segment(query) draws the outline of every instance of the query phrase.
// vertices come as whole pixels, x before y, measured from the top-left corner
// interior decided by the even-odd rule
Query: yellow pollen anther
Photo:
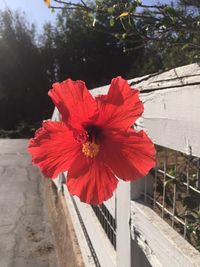
[[[96,156],[98,154],[99,150],[99,145],[93,142],[89,142],[89,141],[83,144],[82,145],[82,151],[85,155],[86,157],[90,157],[92,158]]]

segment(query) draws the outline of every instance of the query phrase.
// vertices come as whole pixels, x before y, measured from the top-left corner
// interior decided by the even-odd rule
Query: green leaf
[[[166,181],[165,180],[164,185],[165,187],[171,184],[172,184],[176,183],[175,179],[170,179]]]
[[[115,21],[114,18],[111,18],[109,22],[111,28],[112,27],[115,25]]]
[[[161,21],[161,25],[167,27],[171,26],[172,22],[172,19],[168,16],[166,17],[164,17]]]
[[[136,7],[135,3],[134,5],[130,6],[129,11],[131,13],[135,12],[136,8]]]
[[[107,10],[107,11],[109,14],[113,14],[115,10],[114,7],[109,7]]]
[[[175,17],[177,16],[177,12],[176,11],[173,7],[167,6],[163,9],[164,12],[169,14],[170,16]]]
[[[122,39],[126,39],[127,35],[128,34],[124,33],[123,32]]]
[[[98,5],[102,4],[102,0],[96,0],[96,5]]]
[[[120,21],[122,26],[125,31],[126,31],[126,26],[123,21],[122,17],[121,16]]]
[[[96,18],[94,18],[93,21],[92,26],[95,27],[96,23]]]

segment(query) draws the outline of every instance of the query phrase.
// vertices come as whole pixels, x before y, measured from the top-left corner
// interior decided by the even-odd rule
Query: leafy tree
[[[0,13],[0,63],[1,61],[0,75],[0,128],[4,128],[9,129],[13,128],[22,121],[24,121],[30,124],[40,120],[43,116],[47,115],[49,107],[48,100],[46,93],[49,86],[49,82],[46,74],[46,70],[42,59],[40,50],[37,46],[36,41],[35,25],[29,25],[24,15],[17,12],[15,13],[8,10]]]
[[[20,135],[23,131],[23,136],[30,134],[30,129],[29,125],[50,117],[53,109],[47,93],[53,82],[68,78],[85,80],[90,89],[110,82],[113,77],[119,75],[130,78],[158,71],[166,68],[170,68],[194,62],[199,60],[200,42],[199,28],[200,24],[200,13],[199,0],[184,0],[174,1],[170,4],[144,5],[140,0],[96,0],[87,4],[83,0],[73,3],[57,0],[47,1],[53,9],[53,2],[58,4],[54,7],[62,10],[58,13],[56,25],[46,24],[40,37],[36,33],[35,26],[28,23],[26,17],[18,12],[5,11],[0,13],[0,128],[11,129],[9,136]],[[12,131],[18,126],[18,131]],[[6,135],[3,130],[2,135]]]
[[[113,77],[119,75],[126,76],[134,60],[137,60],[143,52],[143,48],[138,49],[137,52],[133,51],[124,53],[123,48],[123,44],[112,35],[109,35],[100,28],[96,29],[93,27],[89,27],[90,23],[90,18],[86,18],[87,14],[83,14],[82,11],[76,10],[70,12],[62,9],[62,13],[58,15],[57,23],[54,30],[55,38],[55,53],[58,69],[58,79],[62,80],[68,77],[75,79],[81,79],[87,82],[87,84],[90,88],[102,85],[110,82]],[[106,26],[109,22],[106,16],[100,18]]]
[[[42,35],[39,36],[40,44],[39,48],[40,46],[41,56],[43,61],[44,67],[46,70],[46,76],[51,87],[53,81],[54,83],[57,76],[57,66],[55,54],[56,47],[55,46],[55,30],[53,26],[49,23],[47,23],[43,26],[43,30]]]
[[[168,48],[175,47],[175,50],[184,51],[179,54],[185,58],[181,61],[181,56],[177,61],[177,65],[196,61],[199,57],[200,45],[199,45],[200,13],[200,5],[198,0],[191,0],[169,1],[168,5],[165,0],[165,3],[155,1],[155,4],[145,5],[142,0],[111,0],[107,1],[101,0],[96,0],[91,3],[87,3],[83,0],[75,3],[62,0],[54,0],[48,1],[51,9],[59,9],[71,11],[74,10],[78,10],[85,14],[85,20],[90,22],[96,30],[101,30],[115,37],[119,42],[123,44],[125,50],[136,49],[139,47],[143,47],[149,51],[154,50],[158,51],[159,55],[164,60],[167,53],[174,53]],[[109,23],[105,23],[105,17],[109,18]],[[174,66],[174,62],[173,64],[166,64],[169,66]],[[187,58],[185,51],[189,52]],[[114,27],[117,23],[118,27]]]
[[[82,0],[76,2],[72,2],[65,0],[49,0],[47,4],[50,8],[55,9],[67,10],[69,12],[76,10],[82,12],[82,16],[87,24],[87,26],[116,38],[115,44],[121,46],[126,53],[133,55],[132,50],[136,50],[135,53],[143,56],[133,57],[135,62],[129,71],[129,77],[137,75],[145,74],[156,71],[159,69],[171,68],[199,61],[200,57],[200,4],[199,0],[154,1],[154,4],[144,4],[144,0],[94,0],[90,2],[86,2]]]

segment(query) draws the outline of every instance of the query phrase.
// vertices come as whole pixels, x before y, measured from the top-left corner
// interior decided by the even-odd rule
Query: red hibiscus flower
[[[93,98],[82,81],[73,81],[69,79],[61,83],[55,83],[49,94],[62,116],[62,121],[58,122],[52,121],[45,121],[40,129],[36,133],[34,138],[30,139],[28,146],[28,150],[32,155],[32,161],[40,168],[44,175],[50,178],[56,178],[60,172],[68,171],[67,178],[67,186],[70,193],[79,197],[81,201],[92,204],[100,204],[110,198],[116,188],[118,182],[118,178],[127,181],[132,181],[144,177],[155,164],[155,151],[153,143],[143,131],[137,132],[131,128],[135,121],[143,113],[143,105],[138,96],[139,92],[135,89],[131,89],[127,82],[119,76],[112,81],[107,95],[101,95]]]

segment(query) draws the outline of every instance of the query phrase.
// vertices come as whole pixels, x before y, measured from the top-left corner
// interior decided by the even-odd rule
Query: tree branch
[[[59,4],[63,4],[65,6],[61,7],[60,8],[60,9],[64,9],[65,8],[66,10],[66,6],[69,10],[68,6],[70,7],[74,7],[74,9],[81,9],[89,11],[94,11],[94,10],[86,5],[84,1],[81,0],[81,3],[83,4],[78,3],[74,3],[61,0],[52,0],[55,2]]]
[[[54,6],[50,6],[49,8],[61,10],[78,10],[79,9],[80,11],[80,8],[76,7],[66,7],[68,6],[64,7]]]

